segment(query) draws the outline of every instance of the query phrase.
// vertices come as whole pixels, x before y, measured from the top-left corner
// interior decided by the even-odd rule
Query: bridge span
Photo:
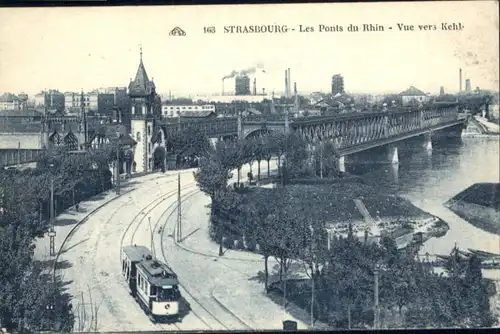
[[[353,155],[379,147],[387,148],[386,162],[398,163],[398,152],[397,143],[413,137],[424,136],[425,149],[432,150],[432,138],[443,131],[459,137],[468,120],[468,116],[459,113],[457,103],[441,103],[425,108],[418,108],[414,109],[406,108],[393,111],[379,112],[350,113],[326,116],[301,117],[286,119],[284,115],[240,117],[218,117],[206,119],[172,120],[164,119],[157,122],[155,127],[162,130],[168,139],[169,134],[191,130],[200,131],[210,138],[221,140],[228,138],[247,138],[251,136],[257,136],[270,131],[295,131],[309,143],[310,149],[315,150],[322,142],[331,141],[337,149],[339,167],[340,171],[345,171],[345,157]],[[0,165],[4,166],[35,162],[40,150],[13,150],[0,150]]]

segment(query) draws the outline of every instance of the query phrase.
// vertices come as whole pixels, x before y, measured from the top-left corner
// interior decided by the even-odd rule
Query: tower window
[[[138,131],[136,135],[137,141],[141,141],[141,133],[139,132]]]
[[[151,126],[148,126],[147,132],[149,137],[151,134]]]

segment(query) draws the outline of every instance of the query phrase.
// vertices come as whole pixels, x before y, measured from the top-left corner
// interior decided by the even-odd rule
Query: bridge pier
[[[346,171],[345,160],[345,156],[340,156],[337,160],[338,168],[339,172],[341,172],[345,173]]]
[[[425,134],[424,135],[424,148],[428,151],[432,151],[433,148],[432,143],[432,134],[433,133],[429,132]]]
[[[399,160],[398,147],[395,145],[388,145],[388,162],[392,164],[399,164]]]

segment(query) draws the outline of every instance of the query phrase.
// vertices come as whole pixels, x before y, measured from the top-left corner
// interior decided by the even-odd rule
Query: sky
[[[31,95],[43,89],[58,89],[62,91],[87,91],[98,87],[126,86],[135,75],[139,61],[139,45],[142,45],[144,64],[149,77],[154,79],[158,93],[172,92],[175,96],[218,94],[222,89],[222,77],[234,70],[240,70],[261,64],[266,71],[256,73],[258,91],[284,91],[284,69],[290,68],[292,82],[297,82],[298,92],[330,91],[332,74],[341,73],[344,77],[346,91],[354,93],[399,93],[412,85],[426,92],[437,94],[441,85],[448,92],[457,92],[459,85],[459,68],[463,68],[463,78],[470,78],[473,88],[499,90],[499,26],[498,3],[494,1],[383,3],[250,5],[232,6],[154,6],[43,8],[4,8],[0,10],[0,92],[25,92]],[[225,25],[285,25],[296,30],[280,34],[224,34]],[[346,32],[348,24],[360,25],[369,23],[386,26],[384,32]],[[441,23],[462,23],[463,29],[455,31],[441,31]],[[341,25],[344,32],[318,32],[320,24],[327,26]],[[177,26],[186,32],[186,36],[170,36],[170,31]],[[398,24],[413,25],[415,31],[399,31]],[[419,25],[435,25],[437,31],[420,31]],[[234,91],[234,80],[225,80],[225,91]],[[215,34],[203,34],[203,27],[215,27]],[[314,28],[315,32],[300,32],[300,26]]]

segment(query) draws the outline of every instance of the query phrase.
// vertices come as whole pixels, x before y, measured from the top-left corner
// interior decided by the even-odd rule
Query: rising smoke
[[[265,72],[263,64],[259,63],[249,68],[238,71],[233,70],[231,73],[223,77],[222,80],[223,80],[235,77],[239,75],[243,76],[244,75],[253,74],[259,69]]]

